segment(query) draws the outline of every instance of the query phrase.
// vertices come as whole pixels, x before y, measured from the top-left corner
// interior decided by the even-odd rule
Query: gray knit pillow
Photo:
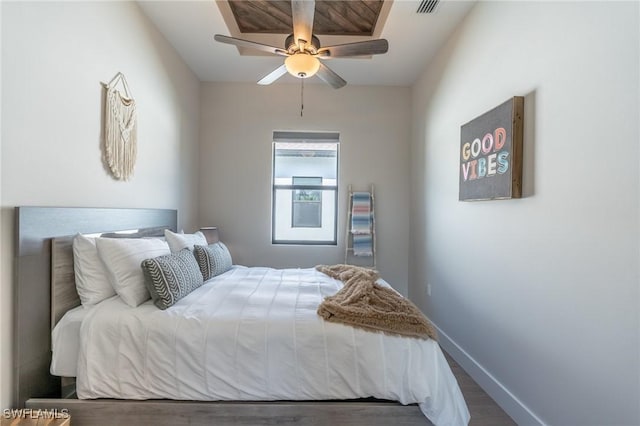
[[[230,253],[225,245],[221,242],[219,242],[206,246],[194,245],[194,254],[203,277],[205,281],[229,270],[232,266],[232,259]]]
[[[203,284],[203,277],[200,271],[199,266],[192,252],[187,248],[172,254],[144,260],[141,265],[145,278],[145,284],[151,295],[155,305],[162,310],[166,309],[174,304],[189,293]]]

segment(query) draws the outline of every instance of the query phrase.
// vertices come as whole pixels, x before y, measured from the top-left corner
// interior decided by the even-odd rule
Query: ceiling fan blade
[[[278,55],[284,56],[288,56],[288,54],[285,50],[276,47],[254,42],[247,40],[217,34],[213,37],[216,41],[241,47],[245,47],[254,49]]]
[[[318,56],[326,58],[339,57],[357,56],[381,54],[388,52],[388,41],[385,39],[376,39],[361,42],[357,42],[331,46],[323,47],[318,50]]]
[[[274,82],[275,81],[287,72],[287,70],[284,64],[279,67],[267,75],[257,82],[258,84],[263,85],[268,85]]]
[[[333,87],[334,89],[338,89],[346,85],[346,81],[333,71],[321,62],[320,63],[320,67],[316,75],[322,80]]]
[[[312,34],[315,9],[315,0],[292,0],[291,4],[292,8],[293,29],[294,37],[294,42],[299,45],[299,40],[304,40],[306,44],[310,44],[312,40]]]

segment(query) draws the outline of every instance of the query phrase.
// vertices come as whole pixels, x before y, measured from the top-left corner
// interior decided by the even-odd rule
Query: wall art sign
[[[497,107],[461,126],[460,160],[459,171],[459,201],[465,201],[520,198],[522,180],[523,120],[524,97],[513,97]]]

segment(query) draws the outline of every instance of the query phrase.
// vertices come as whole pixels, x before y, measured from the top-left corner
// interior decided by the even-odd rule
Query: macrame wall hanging
[[[105,147],[105,160],[114,178],[126,181],[130,179],[133,173],[137,154],[137,116],[136,103],[133,98],[124,75],[118,72],[114,78],[104,86],[106,90],[105,105],[104,135]],[[122,86],[123,92],[117,90],[118,83]]]

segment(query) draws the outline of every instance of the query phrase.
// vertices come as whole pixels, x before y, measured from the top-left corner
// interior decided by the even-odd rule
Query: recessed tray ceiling
[[[316,0],[313,32],[317,35],[328,35],[373,36],[384,2],[380,0]],[[241,33],[288,34],[292,32],[292,23],[291,2],[287,0],[268,1],[262,0],[235,1],[231,0],[228,3]]]

